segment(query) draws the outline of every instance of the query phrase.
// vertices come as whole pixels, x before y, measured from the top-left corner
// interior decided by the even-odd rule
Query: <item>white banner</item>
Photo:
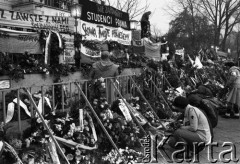
[[[35,32],[28,32],[12,30],[4,28],[0,28],[0,50],[1,52],[18,53],[25,53],[26,51],[30,53],[31,54],[42,54],[42,50],[40,46],[39,39],[39,34]]]
[[[121,28],[107,27],[109,26],[95,24],[83,21],[81,21],[81,25],[79,26],[78,27],[78,31],[80,27],[80,32],[83,36],[83,40],[89,40],[108,41],[115,41],[124,45],[131,45],[131,42],[132,34],[130,30],[125,30]]]
[[[18,11],[13,11],[5,10],[0,8],[0,24],[3,25],[10,26],[14,26],[24,28],[32,28],[38,30],[44,29],[56,31],[61,32],[73,32],[74,30],[74,18],[70,17],[44,15],[40,15],[31,13],[25,13]]]

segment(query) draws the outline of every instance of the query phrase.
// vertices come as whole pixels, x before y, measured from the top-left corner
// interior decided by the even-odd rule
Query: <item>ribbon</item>
[[[49,98],[45,97],[44,97],[49,107],[52,109],[51,104]]]
[[[197,67],[195,68],[199,69],[203,68],[203,66],[198,56],[197,58],[196,56],[195,61],[193,67]]]
[[[79,120],[80,132],[83,132],[84,128],[83,121],[83,109],[79,109]]]
[[[28,109],[26,105],[27,104],[24,104],[19,98],[19,104],[24,110],[26,114],[30,117],[31,117],[31,114]],[[17,103],[18,99],[16,98],[12,101],[15,103]]]
[[[93,123],[91,116],[87,113],[87,118],[88,116],[90,126],[92,130],[93,136],[96,143],[97,140],[97,136],[94,124]]]
[[[56,146],[54,142],[53,143],[51,138],[50,138],[48,143],[48,147],[49,153],[51,157],[53,164],[60,164],[60,161],[57,153]]]
[[[6,123],[10,122],[12,119],[14,114],[14,110],[15,104],[12,102],[8,104],[7,113]]]
[[[15,102],[17,105],[17,101],[18,101],[16,97],[13,101],[14,102],[12,102],[8,104],[7,113],[6,123],[10,122],[12,119],[14,114]],[[26,105],[20,100],[19,99],[19,103],[20,107],[22,107],[27,115],[30,117],[31,117],[31,114],[28,109]]]
[[[189,61],[190,61],[193,66],[194,62],[188,54]]]
[[[119,108],[123,114],[127,122],[128,120],[128,122],[132,121],[132,118],[130,113],[127,107],[124,103],[122,99],[118,99],[120,100],[119,107]]]
[[[4,149],[4,145],[5,146],[3,141],[0,141],[0,158]]]
[[[58,32],[54,31],[53,32],[57,35],[59,42],[59,48],[63,48],[62,40],[60,34]]]
[[[42,114],[43,108],[42,104],[43,106],[42,101],[43,101],[42,96],[39,100],[38,105],[39,106],[37,106],[40,113]],[[49,107],[52,109],[50,101],[47,97],[44,97]],[[37,112],[35,116],[38,117],[38,113]]]
[[[51,36],[51,31],[49,31],[49,34],[46,40],[45,51],[45,56],[44,63],[47,64],[48,64],[48,59],[49,51],[49,47]]]

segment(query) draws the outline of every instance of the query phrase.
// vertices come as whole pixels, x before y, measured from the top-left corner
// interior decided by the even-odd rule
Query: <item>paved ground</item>
[[[216,128],[214,128],[214,142],[218,142],[218,146],[213,146],[211,151],[207,149],[206,149],[201,152],[200,153],[198,162],[196,160],[194,163],[201,163],[201,164],[212,163],[211,159],[216,159],[215,163],[224,163],[220,156],[223,154],[223,151],[228,151],[228,152],[235,148],[236,152],[231,153],[227,153],[224,157],[224,159],[234,159],[239,158],[240,160],[240,120],[238,119],[226,119],[219,116],[219,120],[218,124]],[[158,163],[162,163],[167,164],[170,162],[166,162],[162,157],[160,153],[158,153]],[[234,144],[236,146],[228,146],[231,145],[226,142],[230,142]],[[229,162],[225,162],[228,163],[240,163],[240,161],[236,162],[231,161]],[[222,146],[224,142],[227,143],[225,147]],[[194,162],[180,162],[183,163],[192,163]],[[211,154],[214,156],[211,158],[209,154]]]

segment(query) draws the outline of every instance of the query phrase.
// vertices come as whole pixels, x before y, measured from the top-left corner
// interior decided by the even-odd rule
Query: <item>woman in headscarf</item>
[[[225,63],[225,67],[226,66],[230,67],[229,72],[229,79],[226,84],[226,87],[229,87],[231,90],[228,96],[227,101],[229,104],[230,105],[227,111],[224,116],[226,118],[234,118],[238,119],[239,117],[240,98],[240,68],[234,65],[236,64],[232,62],[227,62],[229,63]]]

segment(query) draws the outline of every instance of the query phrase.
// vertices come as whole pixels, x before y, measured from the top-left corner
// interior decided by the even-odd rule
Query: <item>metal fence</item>
[[[19,127],[19,132],[22,133],[21,116],[21,109],[21,105],[25,103],[24,99],[25,99],[24,95],[27,89],[31,95],[35,95],[36,99],[40,100],[38,106],[41,106],[43,116],[45,112],[46,102],[51,107],[54,112],[61,111],[69,111],[69,106],[73,105],[71,103],[81,100],[81,94],[76,84],[79,84],[87,98],[88,96],[88,88],[91,81],[87,80],[81,80],[79,81],[74,81],[55,83],[47,85],[37,86],[23,86],[19,88],[15,88],[7,89],[0,90],[0,110],[1,114],[0,121],[6,123],[7,111],[9,107],[9,103],[11,103],[15,100],[14,104],[16,105],[15,110],[12,112],[17,112],[17,119]],[[153,94],[157,95],[161,94],[161,90],[164,83],[166,83],[166,80],[162,74],[161,76],[153,74],[147,79],[143,80],[139,82],[135,79],[142,75],[134,75],[118,76],[115,78],[105,78],[104,80],[106,84],[106,98],[110,105],[114,100],[118,99],[122,96],[126,99],[128,99],[135,95],[136,91],[140,90],[143,91],[143,87],[146,87],[146,85],[142,83],[147,83],[147,85]],[[30,117],[34,118],[36,115],[33,104],[29,102],[26,106],[30,113]],[[114,95],[110,95],[109,88],[112,79],[119,92],[113,92]]]

